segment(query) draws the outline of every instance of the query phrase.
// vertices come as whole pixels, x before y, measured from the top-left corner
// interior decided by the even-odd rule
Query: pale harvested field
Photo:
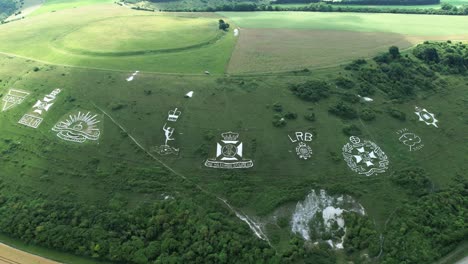
[[[16,249],[8,246],[4,244],[0,243],[0,264],[59,264],[59,262],[57,262],[50,260],[22,251]]]
[[[389,46],[396,45],[402,50],[410,47],[425,40],[468,39],[466,35],[452,36],[411,36],[387,32],[365,32],[321,30],[287,29],[247,29],[243,28],[240,32],[239,39],[228,67],[228,73],[244,73],[275,72],[319,68],[338,65],[362,57],[367,58],[387,50]]]

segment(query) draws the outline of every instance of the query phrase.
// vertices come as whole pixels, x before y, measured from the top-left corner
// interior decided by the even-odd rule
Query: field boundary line
[[[38,62],[47,65],[53,66],[57,66],[73,68],[89,70],[96,70],[101,71],[116,72],[125,73],[132,72],[132,70],[114,69],[107,68],[91,67],[72,65],[66,64],[54,63],[25,56],[20,55],[6,52],[0,51],[0,54],[7,56],[19,58]],[[142,73],[148,73],[161,75],[174,76],[178,76],[182,75],[187,76],[204,76],[207,74],[201,73],[171,73],[147,71],[139,71]],[[225,74],[223,73],[221,74],[211,74],[209,75],[216,76],[224,76]]]

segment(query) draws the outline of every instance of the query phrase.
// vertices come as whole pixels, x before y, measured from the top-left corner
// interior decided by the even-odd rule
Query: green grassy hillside
[[[362,204],[378,232],[387,232],[385,222],[404,201],[415,199],[413,195],[392,180],[394,176],[408,168],[423,168],[433,191],[448,187],[457,175],[463,175],[466,169],[464,135],[467,125],[463,106],[466,99],[466,76],[435,74],[434,86],[421,87],[407,94],[398,91],[412,78],[421,83],[418,63],[414,67],[414,75],[393,86],[378,86],[369,79],[367,83],[359,80],[367,72],[396,66],[400,61],[382,63],[368,62],[368,66],[352,66],[350,70],[338,69],[291,75],[240,77],[230,78],[203,76],[176,76],[141,73],[131,82],[124,81],[131,74],[44,65],[18,58],[2,57],[0,76],[4,97],[12,87],[32,93],[24,103],[1,114],[3,186],[12,191],[2,192],[5,201],[27,197],[46,203],[53,200],[62,201],[70,206],[96,206],[100,211],[124,203],[121,214],[140,210],[146,204],[154,202],[164,207],[164,197],[169,196],[181,203],[196,196],[196,203],[211,212],[223,204],[216,197],[225,199],[234,207],[262,222],[279,207],[301,200],[312,189],[322,188],[332,192],[350,194]],[[341,149],[349,139],[348,128],[353,126],[352,134],[377,143],[389,157],[390,163],[385,173],[368,177],[352,172],[341,158]],[[60,119],[77,110],[96,112],[102,123],[99,144],[79,144],[62,141],[51,129]],[[216,143],[221,139],[220,134],[227,131],[238,132],[245,145],[243,157],[254,160],[254,169],[227,171],[206,168],[203,164],[206,159],[214,157]],[[48,93],[57,86],[64,90],[37,130],[17,124],[22,115],[28,111],[38,98]],[[315,102],[302,100],[292,93],[290,85],[318,79],[333,84],[341,76],[355,84],[354,88],[339,82],[338,86],[331,86],[328,97]],[[181,152],[177,157],[159,155],[151,150],[165,141],[162,128],[167,121],[167,112],[176,107],[183,112],[177,124],[176,146]],[[314,153],[310,160],[299,160],[288,137],[297,131],[312,132],[314,139],[310,144]],[[290,232],[287,226],[282,228],[265,227],[266,231],[280,252],[289,251],[287,243]],[[405,128],[420,136],[425,148],[413,152],[400,142],[397,132]],[[414,105],[426,108],[439,120],[436,127],[420,122],[414,112]],[[92,248],[108,239],[103,233],[100,241],[94,241],[89,248],[76,249],[73,253],[110,258],[106,246],[100,254]],[[350,119],[337,116],[331,109],[342,100],[357,112],[358,116]],[[278,116],[286,116],[289,111],[298,117],[288,120],[284,127],[275,127]],[[22,238],[54,248],[37,234]],[[360,103],[353,99],[358,94],[371,96],[375,102]],[[388,113],[396,109],[406,116],[405,120],[398,120]],[[394,78],[383,72],[373,75],[379,78]],[[194,91],[194,98],[188,99],[183,97],[190,90]],[[304,119],[312,112],[316,121]],[[207,205],[204,197],[213,197]],[[144,245],[152,241],[146,237]],[[4,208],[4,214],[9,215],[8,209]],[[7,230],[15,235],[19,231]],[[35,228],[43,229],[38,222]],[[367,116],[370,110],[373,118]],[[66,249],[74,248],[72,243]]]
[[[32,244],[88,258],[118,263],[297,263],[312,261],[323,263],[431,263],[459,247],[466,248],[467,182],[466,145],[468,88],[468,45],[458,41],[422,42],[433,39],[466,40],[466,17],[441,16],[301,13],[175,13],[143,12],[108,3],[71,8],[51,1],[33,17],[0,26],[0,230],[5,235]],[[228,162],[234,159],[252,161],[252,168],[233,170],[214,169],[206,166],[207,162]],[[327,219],[342,210],[346,229]],[[310,229],[304,233],[292,231],[301,211],[305,220],[299,224]],[[232,25],[226,33],[217,29],[220,16]],[[354,206],[353,210],[340,206],[344,199]],[[421,43],[403,51],[392,45],[401,44],[405,48]],[[234,36],[233,31],[239,25],[240,36]],[[78,258],[66,263],[82,263]]]
[[[169,13],[170,14],[144,12],[133,10],[113,4],[62,10],[58,12],[44,14],[1,26],[0,37],[10,41],[2,41],[0,51],[56,64],[95,68],[101,68],[117,70],[141,70],[157,72],[184,73],[202,73],[206,70],[215,73],[223,73],[236,40],[231,32],[224,32],[218,29],[218,20],[219,16],[211,14]],[[40,35],[36,32],[45,32]]]

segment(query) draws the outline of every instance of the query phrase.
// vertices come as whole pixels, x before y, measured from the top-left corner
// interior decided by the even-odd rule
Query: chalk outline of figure
[[[171,140],[175,140],[176,139],[172,138],[171,137],[175,130],[175,128],[172,128],[172,131],[170,126],[166,128],[167,123],[165,123],[164,127],[163,125],[163,130],[165,133],[166,140],[165,141],[165,145],[167,145],[167,142]]]

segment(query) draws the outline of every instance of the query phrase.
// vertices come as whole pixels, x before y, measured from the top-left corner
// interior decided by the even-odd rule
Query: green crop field
[[[123,263],[291,263],[320,260],[324,263],[402,263],[431,263],[455,250],[466,248],[466,178],[468,77],[468,46],[455,40],[468,40],[468,16],[443,16],[335,13],[272,12],[168,13],[139,11],[109,3],[56,1],[46,4],[30,17],[0,26],[0,139],[0,235],[9,236],[31,244],[85,257],[82,261],[36,248],[35,252],[69,263],[90,263],[100,260]],[[312,190],[325,192],[318,204],[302,209],[313,210],[330,197],[348,195],[365,211],[365,215],[345,209],[346,229],[326,234],[326,224],[310,232],[311,240],[306,242],[302,233],[292,233],[293,214]],[[218,156],[238,160],[252,160],[252,168],[225,170],[206,167],[207,161]],[[298,132],[311,134],[311,140],[303,142],[311,151],[292,141]],[[25,113],[42,120],[36,129],[23,125]],[[367,176],[354,171],[352,161],[363,170],[374,168],[381,170]],[[345,162],[347,142],[359,151]],[[229,31],[218,30],[219,17],[231,24]],[[222,144],[238,140],[234,155]],[[325,205],[315,221],[328,217],[324,211],[338,204]],[[411,132],[420,142],[410,142],[401,135]],[[424,40],[445,40],[416,46]],[[374,151],[361,153],[360,147],[371,147]],[[309,219],[303,225],[313,228],[315,222]],[[235,37],[232,29],[238,27],[241,35]],[[80,119],[78,114],[90,112],[90,116]],[[341,239],[344,250],[333,244]],[[355,137],[369,145],[357,145]],[[46,96],[58,88],[56,95]]]

